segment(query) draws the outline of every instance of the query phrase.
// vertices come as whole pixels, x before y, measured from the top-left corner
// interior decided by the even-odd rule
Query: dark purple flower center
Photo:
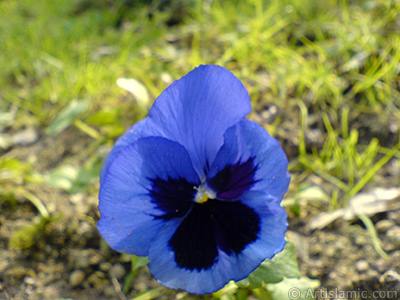
[[[260,229],[260,217],[254,210],[237,199],[255,183],[254,174],[257,168],[254,164],[255,159],[251,158],[245,162],[227,166],[207,182],[216,192],[217,199],[209,199],[203,203],[196,203],[194,199],[197,192],[195,185],[182,178],[165,180],[158,178],[151,180],[152,186],[150,193],[155,204],[164,214],[156,217],[167,221],[174,218],[184,218],[169,242],[170,249],[174,251],[176,264],[180,267],[191,270],[210,269],[217,261],[219,249],[229,255],[239,255],[247,245],[257,240]],[[223,201],[228,199],[232,201]]]

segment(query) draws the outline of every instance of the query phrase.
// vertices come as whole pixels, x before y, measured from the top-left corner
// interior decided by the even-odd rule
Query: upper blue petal
[[[285,154],[278,141],[270,136],[261,126],[248,120],[243,120],[234,126],[228,129],[225,135],[225,142],[218,153],[214,163],[209,172],[207,179],[207,184],[217,193],[217,198],[226,199],[236,199],[248,191],[260,191],[272,196],[280,202],[287,190],[290,182],[290,176],[287,171],[288,165],[288,161]]]
[[[99,208],[101,215],[98,227],[101,234],[113,249],[139,255],[148,255],[148,247],[158,230],[166,222],[162,217],[174,210],[176,206],[180,206],[182,200],[171,198],[169,203],[165,203],[162,197],[165,192],[160,184],[156,183],[157,191],[153,182],[175,180],[175,186],[178,190],[183,187],[188,190],[200,184],[199,178],[193,167],[187,151],[178,143],[159,137],[140,138],[134,143],[123,148],[110,163],[101,182],[99,197]]]
[[[204,179],[208,169],[214,161],[217,153],[224,141],[223,136],[226,130],[244,118],[251,110],[250,100],[247,91],[240,81],[229,71],[221,67],[212,65],[205,65],[195,69],[180,79],[176,81],[159,96],[154,103],[147,122],[143,129],[142,136],[161,136],[177,142],[186,148],[191,158],[194,167],[200,178]]]

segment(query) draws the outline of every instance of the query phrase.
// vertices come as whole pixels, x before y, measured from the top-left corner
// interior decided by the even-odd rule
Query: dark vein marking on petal
[[[178,267],[193,270],[198,270],[209,269],[217,262],[219,249],[230,255],[240,254],[246,246],[257,240],[260,229],[260,217],[254,210],[239,201],[229,202],[209,199],[208,201],[202,204],[196,203],[184,219],[172,237],[169,242],[169,247],[175,252],[175,260]]]
[[[169,220],[175,218],[180,218],[186,215],[186,214],[193,205],[193,199],[197,191],[194,188],[195,185],[182,178],[174,179],[169,177],[167,181],[159,178],[150,179],[152,186],[149,192],[153,203],[155,203],[157,208],[164,212],[165,214],[155,217],[165,220]]]
[[[217,193],[217,199],[235,199],[239,198],[242,194],[250,189],[253,184],[257,182],[254,178],[255,173],[257,170],[257,165],[254,164],[254,157],[250,157],[247,161],[225,166],[222,170],[218,172],[215,176],[208,181],[208,183]]]

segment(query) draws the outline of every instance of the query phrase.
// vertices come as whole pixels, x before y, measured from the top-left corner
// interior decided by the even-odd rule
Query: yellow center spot
[[[204,203],[208,201],[208,199],[215,199],[215,193],[207,188],[205,189],[203,185],[199,186],[201,187],[195,187],[193,188],[197,190],[197,193],[194,200],[195,200],[196,203]]]
[[[202,193],[202,198],[201,199],[196,201],[198,203],[203,203],[207,201],[208,199],[207,195],[204,193]]]

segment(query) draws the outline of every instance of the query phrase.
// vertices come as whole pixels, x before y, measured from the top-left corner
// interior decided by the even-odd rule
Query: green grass
[[[27,182],[61,188],[70,193],[82,192],[97,193],[97,175],[104,157],[101,150],[108,146],[132,124],[144,116],[143,108],[135,102],[133,97],[115,84],[118,77],[135,78],[149,91],[151,102],[173,81],[200,64],[219,64],[233,71],[249,90],[254,110],[249,117],[258,120],[264,109],[275,104],[278,108],[277,117],[263,125],[284,144],[291,161],[290,168],[293,178],[288,197],[299,200],[305,189],[316,188],[321,192],[325,210],[346,206],[351,197],[367,187],[395,184],[395,180],[384,180],[391,173],[386,164],[391,160],[393,168],[399,168],[400,64],[400,3],[396,1],[370,0],[366,1],[263,0],[234,1],[210,0],[175,1],[159,10],[155,0],[150,6],[140,2],[129,8],[124,1],[93,1],[87,0],[49,1],[0,1],[0,130],[11,134],[31,125],[38,128],[41,134],[55,137],[68,128],[74,128],[90,138],[81,152],[60,162],[50,170],[36,172],[34,163],[15,157],[4,149],[0,158],[0,180],[13,187],[21,187]],[[177,16],[180,24],[170,27],[166,24]],[[11,191],[2,188],[3,195]]]
[[[151,101],[171,82],[164,79],[166,73],[174,80],[201,63],[219,64],[231,70],[247,85],[255,110],[274,104],[283,112],[273,123],[264,125],[278,138],[292,140],[298,150],[291,154],[291,170],[296,174],[311,173],[334,185],[337,190],[329,191],[334,208],[338,196],[340,206],[346,205],[348,199],[363,188],[392,156],[399,157],[398,150],[399,83],[400,39],[397,20],[400,10],[400,5],[394,1],[278,1],[194,1],[184,7],[180,25],[169,27],[165,24],[181,1],[161,11],[155,9],[157,0],[151,6],[142,4],[128,10],[121,1],[111,4],[106,2],[74,1],[57,2],[46,0],[37,2],[25,1],[4,1],[0,4],[2,16],[0,23],[2,40],[0,62],[3,67],[0,74],[1,124],[15,131],[32,124],[41,127],[50,135],[63,113],[68,115],[57,134],[69,126],[75,126],[93,138],[93,147],[111,142],[131,124],[142,118],[143,114],[132,99],[115,84],[117,77],[132,77],[143,83],[150,93]],[[317,129],[324,142],[318,144],[307,139],[311,129]],[[71,102],[83,108],[70,116]],[[291,190],[296,191],[297,184],[295,180]]]
[[[74,1],[56,2],[47,0],[37,1],[1,1],[1,19],[0,24],[2,40],[0,62],[3,67],[0,74],[1,124],[14,132],[33,123],[49,134],[59,133],[68,126],[74,126],[93,138],[93,145],[109,144],[130,125],[143,117],[143,113],[129,96],[115,84],[117,77],[132,77],[143,83],[150,93],[152,101],[170,82],[165,77],[177,79],[202,62],[219,64],[231,70],[247,85],[255,110],[274,104],[283,112],[273,123],[264,125],[278,138],[291,140],[298,150],[290,154],[292,160],[291,169],[295,174],[312,173],[335,186],[339,190],[328,193],[341,197],[340,206],[345,205],[348,199],[363,188],[392,156],[398,157],[399,80],[400,42],[398,19],[400,5],[394,1],[287,1],[195,1],[185,6],[181,24],[170,28],[166,24],[174,9],[174,5],[162,11],[155,10],[156,1],[152,6],[138,5],[128,10],[121,1],[111,4],[106,2]],[[311,129],[317,129],[324,143],[314,143],[307,138]],[[59,130],[53,131],[64,114],[68,114]],[[82,107],[70,115],[71,105]],[[294,181],[293,192],[298,184]]]

